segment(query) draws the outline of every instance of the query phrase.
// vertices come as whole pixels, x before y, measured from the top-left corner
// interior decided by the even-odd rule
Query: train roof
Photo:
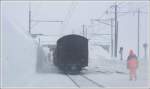
[[[60,38],[60,40],[59,38],[57,42],[67,39],[69,39],[73,37],[74,38],[86,40],[89,40],[83,36],[75,34],[69,34],[71,35],[66,35]]]

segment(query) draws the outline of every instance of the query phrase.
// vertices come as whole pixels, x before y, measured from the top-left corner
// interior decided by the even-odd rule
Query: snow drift
[[[15,86],[15,84],[21,85],[25,83],[25,82],[29,77],[29,76],[35,72],[36,54],[36,46],[32,39],[20,29],[15,26],[15,24],[11,23],[5,18],[3,18],[2,29],[2,73],[3,79],[2,77],[3,85],[4,86],[11,86],[11,85]]]

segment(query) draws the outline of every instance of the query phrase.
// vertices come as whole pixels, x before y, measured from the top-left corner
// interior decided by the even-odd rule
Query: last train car
[[[58,39],[56,48],[54,52],[54,64],[60,69],[66,73],[73,73],[71,74],[79,73],[82,69],[83,68],[87,66],[88,66],[88,39],[84,37],[79,35],[74,35],[74,34],[72,35],[68,35],[63,37],[59,39]]]

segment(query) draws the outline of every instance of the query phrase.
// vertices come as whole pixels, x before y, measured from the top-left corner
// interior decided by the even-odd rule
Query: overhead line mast
[[[118,7],[116,3],[115,8],[115,45],[114,52],[115,50],[114,55],[116,58],[117,56],[117,52],[118,40],[118,15],[117,17],[118,13],[117,10],[118,12]]]

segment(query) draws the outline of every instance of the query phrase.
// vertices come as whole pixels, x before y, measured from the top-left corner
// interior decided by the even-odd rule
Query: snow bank
[[[121,60],[118,58],[111,58],[111,55],[109,53],[99,46],[97,46],[91,45],[89,42],[89,64],[88,68],[91,70],[103,70],[115,73],[117,72],[118,73],[123,73],[128,74],[127,63],[127,61],[125,60]],[[146,76],[148,72],[147,71],[148,63],[147,65],[148,60],[142,59],[138,59],[139,61],[139,70],[144,72],[143,74],[139,73],[141,77],[145,78],[145,79],[149,77]]]
[[[89,66],[95,66],[101,64],[98,62],[102,62],[102,60],[106,60],[107,58],[107,60],[111,58],[110,53],[109,53],[101,47],[100,46],[96,46],[89,42],[89,49],[88,47],[89,51]]]
[[[91,79],[92,79],[99,83],[108,88],[111,87],[143,87],[147,87],[148,85],[148,60],[140,59],[139,60],[139,64],[137,72],[137,80],[135,81],[130,81],[129,78],[129,70],[127,68],[127,61],[125,60],[121,60],[117,58],[110,58],[109,54],[107,54],[107,52],[100,47],[91,45],[89,45],[89,66],[86,68],[88,69],[82,72]],[[104,54],[105,56],[102,55]]]
[[[3,86],[8,86],[23,85],[35,71],[36,51],[36,47],[32,39],[29,37],[19,28],[14,24],[10,22],[5,18],[3,18],[2,29],[2,76],[3,76],[2,80],[3,82]]]

